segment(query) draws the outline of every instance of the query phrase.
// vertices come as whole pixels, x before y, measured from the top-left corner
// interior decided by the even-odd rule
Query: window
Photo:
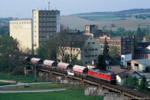
[[[90,44],[90,42],[87,43]]]
[[[92,44],[95,44],[95,42],[92,42]]]
[[[96,51],[99,49],[95,48]]]
[[[129,46],[126,47],[128,51],[129,47]]]

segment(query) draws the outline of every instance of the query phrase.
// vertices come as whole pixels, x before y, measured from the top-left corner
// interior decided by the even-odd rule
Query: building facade
[[[150,42],[139,42],[141,43],[137,43],[137,47],[135,51],[135,59],[150,59]]]
[[[48,40],[52,38],[59,32],[60,32],[60,11],[56,10],[33,10],[32,12],[32,16],[33,15],[31,20],[18,20],[10,21],[10,36],[11,36],[16,39],[17,39],[19,43],[21,48],[19,49],[23,49],[23,51],[28,48],[29,49],[33,51],[34,51],[41,45],[42,45]]]
[[[106,39],[109,46],[109,48],[116,47],[120,55],[131,54],[132,54],[132,57],[134,57],[135,42],[135,37],[133,36],[132,38],[126,37],[121,37],[123,36],[117,37],[112,37],[107,35],[103,35],[103,36],[98,37],[100,38],[95,38],[95,39],[99,44],[101,47],[101,51],[103,51],[104,44],[105,40]]]
[[[101,33],[102,35],[102,31],[100,30],[98,30],[98,25],[86,25],[85,27],[85,31],[84,35],[86,35],[91,36],[95,38],[100,36]]]
[[[59,49],[58,51],[57,49],[57,59],[60,61],[62,61],[62,57],[60,53],[63,53],[60,50],[64,50],[63,51],[66,56],[67,55],[68,55],[73,58],[75,57],[76,59],[81,61],[83,65],[88,65],[86,64],[90,63],[97,58],[100,53],[101,55],[101,49],[99,45],[94,38],[90,36],[80,35],[72,35],[74,36],[70,36],[74,38],[71,38],[69,37],[63,46],[59,46],[60,51]]]
[[[150,67],[150,59],[135,59],[137,60],[133,60],[126,62],[126,67],[128,70],[139,71],[143,72],[144,71],[148,70]]]
[[[32,26],[33,30],[33,45],[34,47],[32,48],[36,49],[41,45],[42,45],[48,40],[52,38],[56,35],[56,33],[60,32],[60,11],[56,10],[33,10],[33,28]]]
[[[24,51],[23,52],[27,50],[27,49],[30,50],[32,49],[32,20],[30,19],[28,20],[18,20],[10,21],[10,36],[14,38],[15,40],[16,38],[19,43],[19,46],[20,50]]]

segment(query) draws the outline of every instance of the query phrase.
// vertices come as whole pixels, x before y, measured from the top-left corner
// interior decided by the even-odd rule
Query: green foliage
[[[143,34],[141,28],[139,26],[136,33],[136,35],[138,38],[137,37],[138,42],[141,42],[143,38]]]
[[[106,57],[108,56],[109,48],[106,38],[105,39],[103,51],[103,56]]]
[[[0,54],[1,52],[3,56],[6,57],[12,56],[15,55],[15,56],[18,55],[19,52],[18,43],[17,41],[10,37],[4,37],[0,39]]]
[[[37,53],[41,58],[46,59],[56,60],[56,41],[57,40],[54,39],[50,40],[47,42],[42,46],[41,46],[37,49]]]
[[[75,59],[71,61],[70,64],[75,65],[82,65],[82,62],[79,60]]]
[[[148,89],[148,84],[146,80],[146,78],[147,77],[143,76],[141,81],[140,82],[139,84],[138,81],[136,77],[130,77],[125,80],[123,84],[124,86],[134,89],[138,89],[136,90],[141,91],[145,93],[150,94],[149,90]]]
[[[4,82],[0,82],[0,86],[7,85],[11,85],[15,83],[10,83]]]
[[[117,62],[121,61],[120,60],[120,53],[117,47],[113,46],[111,46],[109,51],[109,55]]]
[[[123,85],[130,88],[134,89],[137,88],[138,84],[137,79],[136,77],[129,77],[124,81]]]
[[[9,27],[4,26],[0,26],[0,35],[5,36],[7,36],[8,38],[9,34]]]
[[[23,70],[22,64],[19,60],[19,55],[21,54],[18,47],[18,42],[12,38],[10,37],[3,37],[1,38],[0,39],[0,51],[1,55],[0,58],[0,72],[9,73],[9,75],[12,74],[21,74]],[[15,73],[18,71],[20,73]]]
[[[105,56],[100,54],[98,57],[98,60],[96,64],[96,68],[100,70],[106,70],[106,66],[107,66],[105,57],[103,57]]]
[[[19,82],[30,83],[35,82],[35,81],[34,77],[30,76],[26,76],[16,75],[11,75],[11,76],[7,74],[2,74],[1,72],[0,76],[0,80],[11,80]],[[37,82],[45,82],[47,81],[37,80]]]
[[[108,51],[109,53],[109,48],[106,38],[105,39],[103,51],[103,55],[100,54],[98,57],[98,62],[97,60],[96,68],[100,70],[106,70],[107,63],[106,65],[106,61],[108,56],[109,58],[109,54]]]
[[[140,82],[139,87],[138,85],[138,90],[143,91],[141,90],[145,91],[148,90],[148,84],[146,80],[146,78],[147,77],[143,76],[141,81]]]
[[[7,97],[7,100],[103,100],[103,97],[101,96],[84,96],[84,90],[78,89],[69,89],[65,91],[62,91],[51,92],[35,93],[18,93],[8,94],[10,93],[6,94],[0,94],[0,100],[6,100]]]

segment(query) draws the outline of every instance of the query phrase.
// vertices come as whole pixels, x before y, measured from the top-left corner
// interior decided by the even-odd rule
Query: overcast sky
[[[32,15],[32,9],[47,9],[48,7],[48,1],[52,2],[51,3],[51,9],[57,9],[61,11],[61,15],[66,15],[78,13],[93,12],[113,11],[126,10],[126,9],[141,8],[150,8],[150,0],[1,0],[0,3],[0,17],[11,17],[26,18],[30,18]]]

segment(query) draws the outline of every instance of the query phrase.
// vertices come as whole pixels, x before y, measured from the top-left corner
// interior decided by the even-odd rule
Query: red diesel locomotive
[[[106,71],[102,71],[98,69],[91,69],[89,70],[88,71],[88,75],[96,78],[100,78],[101,79],[109,82],[113,84],[117,83],[116,82],[116,74],[112,72]]]
[[[83,66],[76,65],[72,66],[71,64],[67,63],[59,62],[58,65],[55,61],[49,60],[44,60],[43,62],[43,60],[39,58],[34,58],[26,57],[25,56],[24,61],[29,62],[32,64],[36,64],[41,65],[47,68],[51,68],[50,69],[54,67],[58,70],[62,70],[61,71],[67,72],[68,75],[73,75],[71,76],[77,75],[81,75],[85,77],[85,76],[92,77],[104,80],[109,82],[113,84],[117,83],[116,82],[116,74],[112,72],[108,71],[104,71],[97,69],[88,69],[87,67]]]

